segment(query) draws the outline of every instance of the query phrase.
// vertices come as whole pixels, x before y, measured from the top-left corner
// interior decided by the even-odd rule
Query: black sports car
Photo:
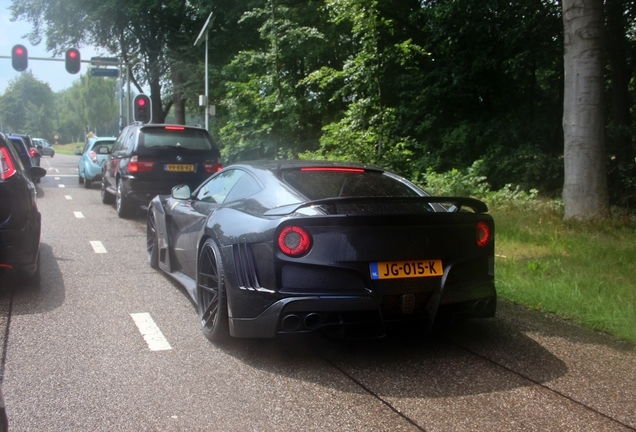
[[[433,197],[403,178],[380,168],[358,164],[305,161],[257,161],[232,165],[213,175],[193,192],[185,185],[175,187],[170,196],[160,195],[151,200],[147,217],[147,249],[150,266],[164,271],[184,286],[197,305],[204,333],[211,341],[219,341],[227,336],[263,338],[274,337],[278,334],[331,329],[346,337],[383,336],[389,322],[410,322],[425,329],[430,328],[436,316],[492,317],[496,312],[496,293],[494,283],[494,223],[484,203],[475,199],[455,197]]]

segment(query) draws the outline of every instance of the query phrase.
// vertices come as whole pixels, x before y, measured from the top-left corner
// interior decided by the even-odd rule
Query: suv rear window
[[[184,128],[171,129],[167,128],[142,128],[140,132],[139,143],[140,147],[153,148],[164,147],[178,147],[195,150],[211,150],[212,146],[205,130]]]
[[[283,180],[299,192],[311,200],[340,197],[415,197],[420,196],[417,192],[407,185],[395,179],[380,172],[370,171],[355,171],[324,169],[301,170],[283,170]]]

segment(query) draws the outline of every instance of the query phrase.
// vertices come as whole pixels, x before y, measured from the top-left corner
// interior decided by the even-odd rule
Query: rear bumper
[[[273,304],[258,316],[254,318],[229,318],[230,334],[235,337],[254,338],[273,338],[278,333],[292,333],[313,331],[326,326],[346,326],[351,329],[360,326],[364,327],[365,333],[371,333],[371,327],[380,327],[382,332],[376,336],[383,336],[383,326],[378,310],[378,304],[372,296],[344,297],[330,297],[308,296],[281,299]]]
[[[40,229],[41,217],[38,212],[34,217],[34,221],[20,228],[12,229],[0,229],[0,266],[3,270],[14,271],[20,274],[27,275],[31,275],[37,268],[40,240]]]

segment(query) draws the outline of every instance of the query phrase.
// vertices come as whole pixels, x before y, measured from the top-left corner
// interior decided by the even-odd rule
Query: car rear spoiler
[[[446,205],[446,210],[450,212],[457,212],[461,210],[465,207],[469,208],[476,213],[488,213],[488,206],[483,202],[477,199],[465,197],[451,197],[423,196],[421,197],[347,197],[329,198],[298,203],[277,207],[266,212],[264,216],[281,216],[290,214],[304,207],[337,205],[344,204],[369,203],[381,203],[385,204],[396,203],[405,203],[409,204],[414,203],[430,204],[434,203],[439,204]]]

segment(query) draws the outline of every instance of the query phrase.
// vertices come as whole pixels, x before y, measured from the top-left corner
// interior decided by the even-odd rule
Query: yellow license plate
[[[384,262],[370,262],[371,278],[375,280],[379,279],[412,278],[442,276],[444,271],[441,260],[435,259],[431,260],[396,261]]]
[[[165,170],[171,172],[190,172],[194,171],[194,165],[190,164],[166,164],[165,166]]]

